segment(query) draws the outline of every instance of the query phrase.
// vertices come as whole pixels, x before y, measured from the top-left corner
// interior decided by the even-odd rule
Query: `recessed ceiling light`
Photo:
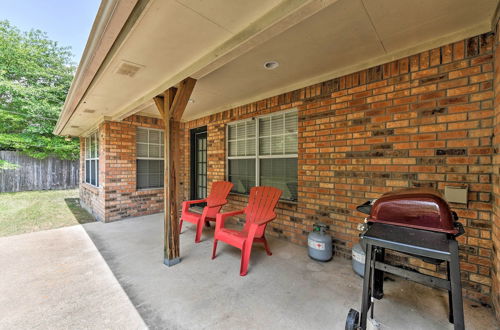
[[[268,61],[264,63],[264,68],[268,70],[271,70],[276,69],[279,65],[280,64],[276,61]]]
[[[195,103],[195,100],[191,98],[187,101],[190,103]]]

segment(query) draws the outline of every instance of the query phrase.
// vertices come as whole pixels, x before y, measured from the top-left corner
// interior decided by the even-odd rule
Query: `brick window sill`
[[[164,189],[165,188],[144,188],[142,189],[136,189],[136,191],[138,194],[142,194],[159,193],[163,193]]]
[[[97,187],[87,183],[83,182],[82,181],[81,186],[82,188],[86,188],[85,189],[90,191],[95,194],[98,194],[99,192],[100,187]]]
[[[280,199],[278,203],[278,208],[280,204],[281,205],[292,206],[296,206],[298,205],[298,201],[294,201],[290,200]],[[230,195],[230,196],[243,197],[248,197],[249,195],[247,194],[231,192]]]

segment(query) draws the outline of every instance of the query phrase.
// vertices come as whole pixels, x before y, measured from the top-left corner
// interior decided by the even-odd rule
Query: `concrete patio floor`
[[[63,228],[0,238],[0,329],[143,329],[147,328],[142,319],[82,226],[78,225]]]
[[[220,242],[217,259],[211,260],[212,230],[204,230],[203,242],[194,245],[194,228],[187,223],[181,235],[182,263],[169,268],[162,264],[163,229],[162,214],[129,219],[107,224],[96,223],[0,239],[0,263],[2,270],[0,285],[0,328],[106,328],[135,329],[147,327],[157,329],[343,329],[347,312],[351,306],[359,310],[362,280],[352,272],[349,261],[337,258],[327,263],[317,263],[308,258],[306,249],[280,240],[269,240],[273,256],[268,257],[260,246],[254,247],[248,276],[239,277],[239,251]],[[446,293],[399,279],[385,283],[385,299],[376,302],[376,319],[388,329],[453,329],[447,321],[447,298]],[[490,309],[465,299],[464,306],[467,329],[492,329],[499,328]]]

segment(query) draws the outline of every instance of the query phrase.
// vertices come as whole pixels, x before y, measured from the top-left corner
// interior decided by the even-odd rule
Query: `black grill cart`
[[[448,291],[449,301],[449,320],[454,324],[454,329],[464,329],[464,319],[459,264],[458,244],[454,235],[445,233],[373,222],[362,236],[363,241],[366,245],[366,255],[362,297],[361,314],[351,308],[348,315],[345,328],[349,330],[358,329],[366,329],[368,317],[368,313],[371,307],[373,315],[373,300],[381,298],[383,290],[383,282],[375,280],[375,272],[391,273],[409,280]],[[437,262],[447,262],[447,280],[396,267],[383,262],[383,255],[386,249],[400,252],[417,257],[433,259]]]

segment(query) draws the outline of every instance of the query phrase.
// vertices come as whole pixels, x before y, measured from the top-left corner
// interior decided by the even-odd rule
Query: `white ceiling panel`
[[[248,99],[255,94],[262,94],[290,83],[295,83],[336,69],[354,62],[366,60],[370,57],[383,55],[384,51],[380,43],[377,39],[376,33],[369,21],[360,1],[340,1],[262,45],[221,68],[200,79],[193,93],[193,98],[197,102],[188,106],[183,119],[187,120],[198,117],[207,109],[211,112],[223,109],[238,104],[239,100]],[[280,65],[276,70],[266,70],[262,65],[269,60],[276,60]],[[199,97],[206,89],[214,93],[214,97],[198,101]]]
[[[192,97],[195,101],[187,106],[183,120],[189,120],[336,77],[420,51],[489,31],[498,0],[372,0],[304,1],[311,16],[299,16],[292,10],[285,16],[278,16],[290,4],[284,0],[151,0],[151,4],[131,30],[123,43],[95,81],[62,133],[79,135],[103,117],[121,118],[135,111],[152,115],[156,114],[149,95],[167,82],[174,81],[188,67],[195,67],[199,75]],[[230,57],[219,66],[204,70],[210,65],[197,67],[207,55],[217,57],[219,47],[232,38],[246,38],[251,36],[241,32],[246,28],[257,28],[250,24],[260,23],[263,17],[280,20],[289,19],[284,32],[272,33],[273,26],[261,33],[269,33],[270,38],[264,38],[258,43],[247,45],[235,57]],[[116,74],[116,69],[124,61],[141,66],[134,77]],[[270,60],[279,61],[279,67],[271,71],[264,69],[263,63]],[[91,115],[82,111],[88,108],[96,110]],[[187,77],[180,77],[177,82]]]
[[[229,0],[176,0],[180,3],[191,9],[195,12],[222,27],[228,31],[234,33],[238,32],[251,22],[257,20],[262,14],[262,13],[270,10],[281,2],[281,0]]]
[[[388,52],[395,51],[407,47],[409,42],[417,44],[422,43],[430,39],[437,38],[454,33],[460,30],[467,29],[480,24],[489,24],[494,16],[498,0],[420,0],[416,1],[372,0],[362,0],[376,29],[379,36]]]

